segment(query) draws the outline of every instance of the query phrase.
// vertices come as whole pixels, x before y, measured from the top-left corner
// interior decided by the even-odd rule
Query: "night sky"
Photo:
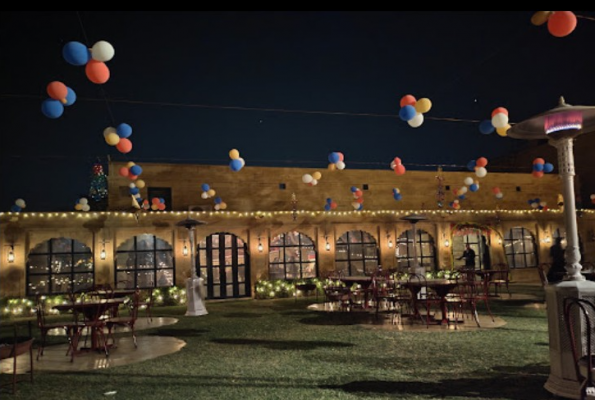
[[[26,211],[73,211],[77,198],[88,193],[94,162],[101,162],[107,168],[107,156],[120,161],[177,163],[228,164],[230,149],[237,148],[248,166],[305,167],[326,169],[329,152],[343,152],[347,169],[388,169],[393,157],[400,157],[408,170],[436,168],[437,164],[462,171],[471,159],[499,157],[524,146],[521,140],[479,133],[479,121],[490,118],[494,107],[507,107],[511,124],[556,107],[560,95],[573,105],[595,105],[595,12],[573,11],[579,18],[575,31],[563,38],[551,36],[546,25],[534,26],[530,21],[534,11],[502,12],[119,12],[64,11],[60,12],[1,12],[0,17],[0,102],[2,113],[0,188],[0,211],[9,211],[17,198],[26,200]],[[77,41],[90,47],[101,39],[113,44],[116,56],[106,63],[112,75],[107,83],[100,85],[88,81],[83,67],[66,63],[61,53],[66,42]],[[48,82],[60,80],[76,92],[78,100],[57,119],[46,118],[40,110]],[[413,128],[398,117],[400,98],[407,94],[433,101],[421,127]],[[104,141],[103,129],[123,122],[132,126],[133,151],[124,155]],[[197,187],[207,179],[195,177]]]

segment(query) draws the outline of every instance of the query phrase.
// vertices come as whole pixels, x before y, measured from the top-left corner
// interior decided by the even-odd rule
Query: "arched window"
[[[504,248],[506,257],[510,268],[516,268],[537,267],[537,255],[534,237],[529,230],[521,227],[515,227],[505,234],[504,241]]]
[[[269,246],[269,275],[270,279],[286,279],[291,280],[295,279],[312,278],[317,277],[317,257],[313,241],[308,236],[296,231],[283,233],[271,239]]]
[[[27,261],[27,295],[44,294],[62,294],[94,286],[94,267],[92,253],[89,247],[79,241],[68,238],[53,238],[38,245],[29,253]]]
[[[426,271],[436,271],[436,264],[435,245],[433,237],[427,232],[420,229],[416,229],[417,257],[421,267],[424,267]],[[397,240],[397,251],[396,249],[397,266],[400,271],[404,271],[413,265],[414,257],[414,251],[413,230],[411,229],[402,233]]]
[[[166,287],[173,286],[175,281],[175,269],[172,246],[162,239],[150,234],[143,234],[131,238],[118,247],[116,254],[116,271],[115,275],[116,287],[121,288],[143,288]]]
[[[370,275],[374,273],[378,267],[379,259],[377,243],[373,236],[366,232],[359,230],[345,232],[337,241],[336,246],[335,265],[337,271],[341,271],[346,276]]]

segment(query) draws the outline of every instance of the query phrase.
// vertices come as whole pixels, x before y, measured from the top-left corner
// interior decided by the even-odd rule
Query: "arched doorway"
[[[232,233],[219,232],[210,235],[198,243],[196,266],[198,275],[204,279],[207,291],[207,299],[242,298],[251,296],[249,258],[245,242]]]

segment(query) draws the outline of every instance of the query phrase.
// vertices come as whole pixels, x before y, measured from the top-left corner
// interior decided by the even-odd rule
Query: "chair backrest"
[[[505,282],[509,282],[510,280],[510,269],[508,264],[504,263],[500,263],[493,265],[491,269],[495,272],[491,272],[491,276],[490,280],[492,281]]]
[[[36,310],[37,324],[38,328],[42,328],[44,327],[46,323],[46,319],[45,306],[44,296],[37,294],[36,297]]]
[[[575,297],[568,297],[563,300],[564,317],[564,321],[570,341],[577,379],[581,384],[586,378],[591,387],[593,380],[593,357],[595,353],[592,345],[593,325],[595,322],[591,319],[595,317],[595,304],[589,300]],[[586,361],[586,371],[582,372],[579,363],[581,358]],[[581,385],[585,390],[588,385]]]

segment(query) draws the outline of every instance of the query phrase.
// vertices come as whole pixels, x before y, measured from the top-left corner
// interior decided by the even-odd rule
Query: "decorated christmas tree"
[[[89,192],[89,198],[96,204],[92,208],[95,210],[105,210],[107,207],[107,197],[108,193],[107,186],[107,177],[104,172],[103,167],[100,163],[96,163],[93,167],[91,180]]]

